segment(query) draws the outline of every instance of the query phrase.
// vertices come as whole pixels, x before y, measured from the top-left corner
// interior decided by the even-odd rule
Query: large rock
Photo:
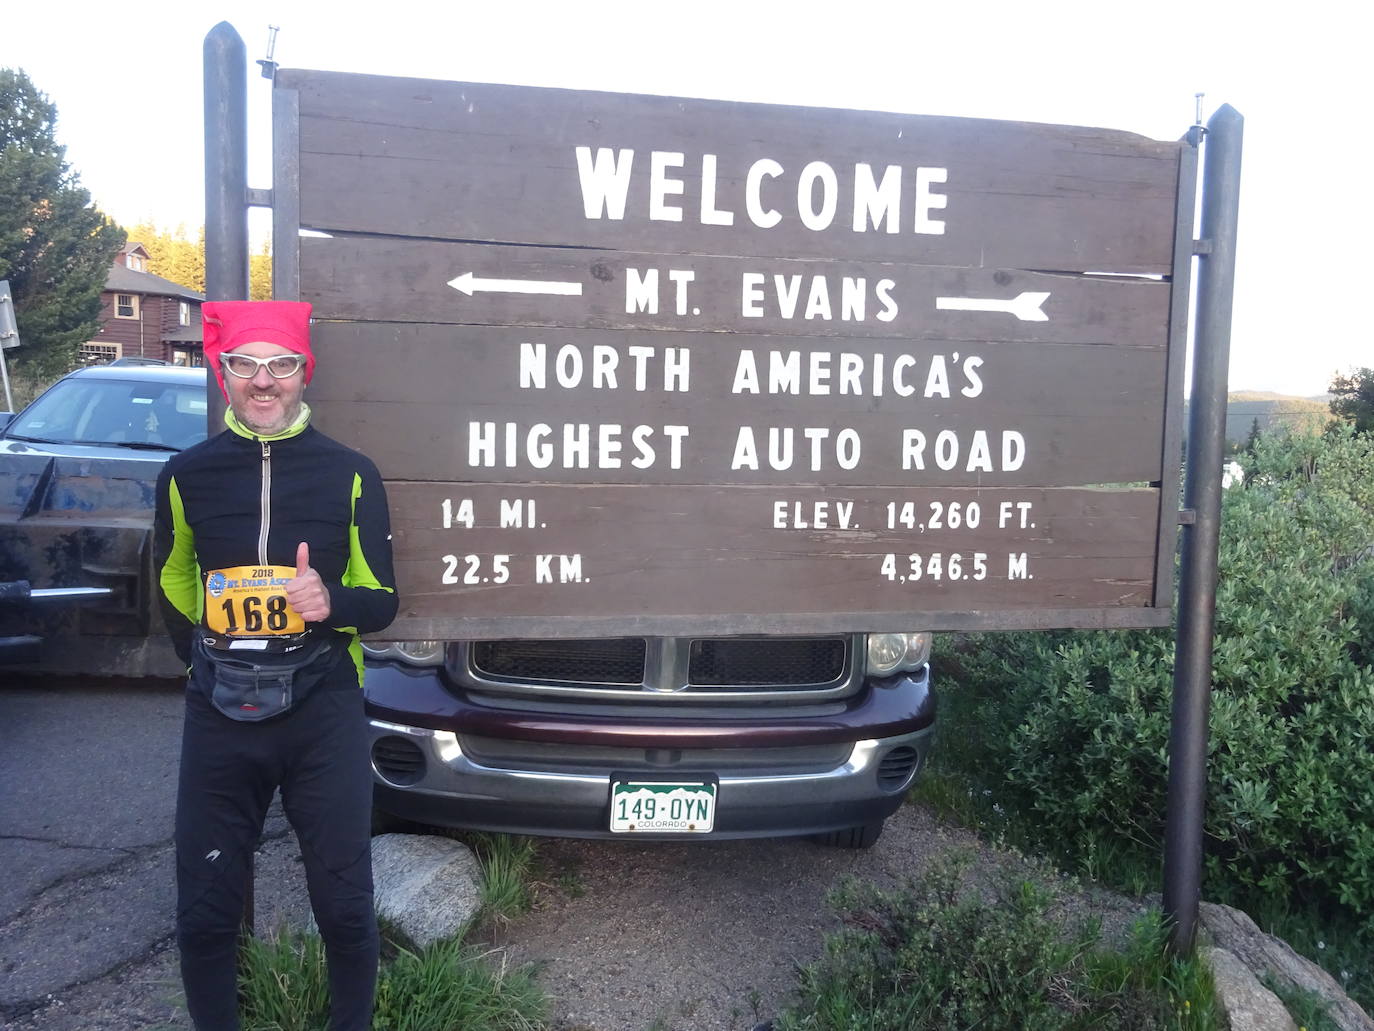
[[[1262,984],[1242,961],[1225,949],[1213,947],[1203,951],[1202,956],[1211,968],[1218,1002],[1227,1015],[1231,1031],[1297,1031],[1296,1024],[1279,998]]]
[[[481,873],[477,859],[465,845],[448,838],[424,835],[387,834],[372,838],[375,902],[378,915],[392,924],[414,944],[421,947],[460,934],[480,908]]]
[[[1374,1022],[1360,1006],[1348,997],[1338,982],[1316,964],[1297,954],[1283,941],[1260,930],[1245,913],[1229,907],[1203,902],[1200,908],[1201,923],[1210,934],[1215,944],[1236,956],[1258,977],[1268,976],[1278,985],[1285,985],[1316,996],[1327,1008],[1327,1016],[1343,1031],[1374,1031]]]

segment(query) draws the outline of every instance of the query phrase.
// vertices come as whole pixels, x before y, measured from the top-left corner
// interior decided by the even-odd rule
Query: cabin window
[[[138,317],[138,308],[139,296],[132,294],[116,294],[115,314],[116,318],[134,319]]]

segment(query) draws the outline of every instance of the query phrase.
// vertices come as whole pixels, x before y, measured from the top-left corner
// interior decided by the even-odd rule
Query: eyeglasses
[[[306,362],[305,356],[297,354],[280,355],[267,358],[260,358],[244,354],[229,353],[221,355],[221,366],[234,376],[247,379],[255,376],[260,368],[266,368],[270,376],[276,379],[283,379],[294,375]]]

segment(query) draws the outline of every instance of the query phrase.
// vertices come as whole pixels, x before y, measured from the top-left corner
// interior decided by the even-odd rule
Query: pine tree
[[[1329,389],[1333,397],[1330,403],[1330,410],[1337,418],[1353,423],[1357,432],[1374,434],[1374,368],[1362,367],[1345,376],[1336,375]]]
[[[173,230],[162,229],[153,222],[143,221],[127,229],[128,244],[141,244],[148,253],[148,272],[200,293],[205,291],[205,260],[204,229],[200,229],[196,240],[188,239],[184,224],[180,224]]]
[[[113,259],[124,239],[123,232],[90,203],[90,196],[65,160],[65,149],[55,141],[56,107],[33,84],[23,71],[0,67],[0,278],[9,280],[22,346],[14,355],[20,373],[46,380],[71,368],[80,344],[95,337],[100,327],[101,293]]]

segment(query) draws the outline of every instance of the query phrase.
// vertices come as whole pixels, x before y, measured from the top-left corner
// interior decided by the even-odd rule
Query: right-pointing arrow
[[[1026,291],[1011,299],[964,297],[936,297],[937,310],[981,311],[1010,313],[1022,321],[1048,321],[1048,317],[1040,307],[1051,294],[1047,292],[1036,292]]]

